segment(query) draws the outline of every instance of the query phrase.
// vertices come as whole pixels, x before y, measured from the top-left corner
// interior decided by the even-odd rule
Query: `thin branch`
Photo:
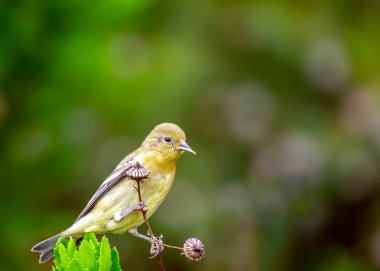
[[[146,217],[146,212],[145,210],[141,210],[144,220],[145,223],[148,229],[149,233],[152,238],[155,238],[155,236],[149,223]],[[136,179],[137,185],[137,189],[139,200],[139,202],[142,202],[142,198],[140,188],[140,183],[142,180],[143,179],[138,179],[137,181]],[[158,256],[159,263],[162,271],[164,271],[166,270],[164,265],[160,251],[159,251],[157,256]],[[164,243],[163,245],[165,246]]]
[[[166,247],[175,249],[183,251],[183,248],[181,247],[170,245],[163,243],[161,244],[165,247]]]

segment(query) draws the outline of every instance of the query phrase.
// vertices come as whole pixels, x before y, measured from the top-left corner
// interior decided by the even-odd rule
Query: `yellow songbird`
[[[146,138],[139,148],[125,157],[101,185],[80,214],[72,226],[57,235],[52,237],[37,244],[32,248],[33,252],[41,253],[39,262],[42,263],[50,259],[53,255],[53,249],[59,237],[72,237],[76,239],[81,239],[85,232],[92,232],[96,234],[103,234],[107,233],[122,234],[127,231],[136,236],[151,241],[153,246],[153,241],[151,237],[145,236],[137,232],[137,227],[144,223],[141,209],[147,210],[146,215],[148,219],[159,206],[170,190],[174,179],[176,168],[176,163],[185,150],[195,154],[186,142],[185,134],[179,126],[169,123],[164,123],[156,126],[153,130]],[[139,202],[138,194],[135,189],[136,183],[131,177],[130,172],[132,168],[140,172],[149,174],[149,178],[140,184],[141,194],[143,202]]]

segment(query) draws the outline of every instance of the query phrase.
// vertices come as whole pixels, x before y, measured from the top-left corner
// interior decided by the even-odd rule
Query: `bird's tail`
[[[54,248],[60,236],[60,234],[58,234],[35,245],[31,250],[32,252],[36,252],[40,253],[40,256],[39,263],[43,263],[47,261],[54,256]]]

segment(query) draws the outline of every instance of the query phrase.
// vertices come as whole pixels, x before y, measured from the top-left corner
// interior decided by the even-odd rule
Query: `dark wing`
[[[132,157],[126,157],[130,159],[124,159],[118,166],[107,178],[101,185],[92,197],[89,202],[83,210],[79,215],[75,221],[76,222],[77,221],[89,213],[102,196],[106,193],[113,187],[121,180],[125,177],[127,176],[127,171],[131,169],[130,168],[134,166],[135,162],[134,163],[133,159],[137,155],[132,155]]]

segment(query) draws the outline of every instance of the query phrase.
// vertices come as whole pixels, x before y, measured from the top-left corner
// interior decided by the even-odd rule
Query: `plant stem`
[[[176,246],[170,245],[163,243],[161,244],[165,247],[166,247],[175,249],[183,251],[183,248]]]
[[[147,227],[151,237],[153,238],[155,237],[151,227],[146,217],[146,211],[142,210],[141,210],[144,220],[145,223]],[[164,271],[166,270],[160,252],[158,252],[158,258],[160,266],[162,271]],[[139,202],[142,202],[142,198],[140,188],[140,184],[141,180],[136,180],[137,184],[137,189],[139,200]],[[165,246],[168,246],[166,245],[162,244]]]

